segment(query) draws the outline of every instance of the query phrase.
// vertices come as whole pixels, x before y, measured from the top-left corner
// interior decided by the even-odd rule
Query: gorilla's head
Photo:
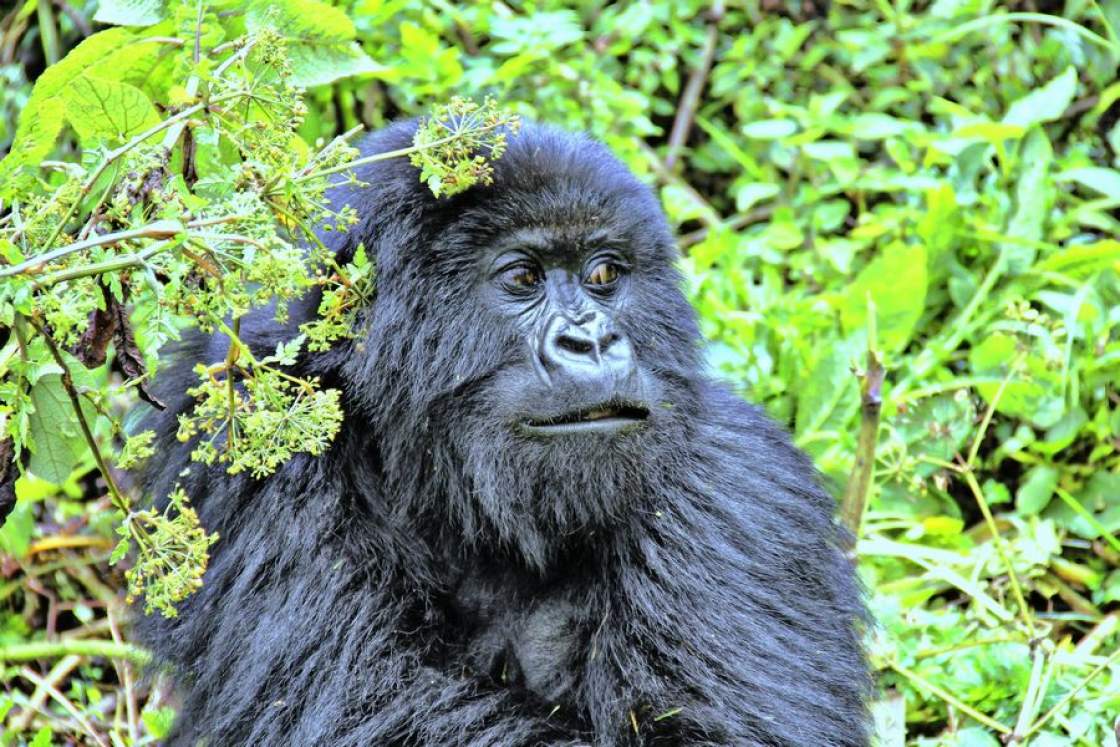
[[[495,167],[493,185],[475,187],[454,198],[434,199],[405,161],[386,162],[358,175],[369,187],[336,194],[364,215],[347,246],[361,239],[377,263],[377,292],[361,343],[352,349],[342,370],[361,400],[350,404],[350,416],[370,419],[389,481],[426,482],[426,491],[399,491],[446,502],[458,530],[469,538],[495,538],[522,551],[533,561],[543,561],[556,538],[588,534],[640,506],[644,486],[676,468],[697,399],[698,334],[693,311],[681,291],[674,244],[655,196],[600,144],[586,138],[526,123]],[[407,144],[415,125],[401,125],[380,134],[369,150],[387,150]]]

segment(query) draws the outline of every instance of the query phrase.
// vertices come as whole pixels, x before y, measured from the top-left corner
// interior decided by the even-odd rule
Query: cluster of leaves
[[[352,263],[341,267],[311,229],[343,230],[359,219],[354,209],[328,205],[324,190],[359,164],[394,157],[416,157],[436,194],[449,194],[489,178],[490,160],[500,156],[517,118],[500,112],[492,99],[480,105],[460,98],[434,109],[411,148],[361,158],[349,143],[357,129],[311,147],[297,134],[307,113],[303,87],[378,69],[356,43],[356,28],[342,11],[319,1],[101,2],[93,22],[118,25],[87,36],[64,56],[54,46],[15,123],[11,151],[0,163],[0,499],[5,519],[0,544],[9,559],[29,558],[31,536],[47,527],[44,485],[64,490],[82,480],[101,513],[116,513],[118,541],[107,561],[123,564],[128,604],[142,596],[146,612],[175,616],[177,604],[201,585],[214,535],[206,533],[180,486],[166,496],[142,496],[126,472],[154,455],[154,432],[123,424],[125,413],[164,406],[152,388],[163,346],[192,326],[226,337],[228,353],[221,362],[198,361],[195,408],[180,417],[179,438],[191,443],[193,460],[262,478],[299,452],[319,455],[329,446],[343,419],[338,392],[294,373],[302,349],[321,350],[355,333],[355,314],[373,293],[375,268],[362,249]],[[240,321],[253,308],[265,309],[284,323],[290,302],[320,288],[320,316],[272,353],[255,349],[241,336]],[[37,692],[0,700],[22,731],[50,694],[86,739],[106,744],[91,715],[23,669],[2,674],[31,681]],[[111,738],[137,743],[143,722],[152,738],[160,731],[137,713],[129,691],[127,715],[119,707]],[[26,30],[29,16],[37,11],[40,34],[57,21],[47,4],[30,2],[3,18],[5,34]],[[64,538],[59,546],[107,549],[101,522],[94,537]],[[33,657],[38,642],[3,651],[0,661]],[[5,623],[26,625],[26,617],[11,611]],[[11,587],[34,596],[34,580]],[[50,743],[51,728],[44,727],[34,743]],[[443,127],[445,136],[424,140]]]

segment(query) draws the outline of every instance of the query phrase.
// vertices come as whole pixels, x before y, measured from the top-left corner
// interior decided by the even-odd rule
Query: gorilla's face
[[[435,483],[425,493],[446,495],[467,536],[486,536],[489,528],[539,562],[555,539],[591,532],[632,510],[645,491],[645,483],[675,469],[696,408],[698,334],[692,309],[682,293],[674,245],[655,197],[598,143],[536,128],[515,137],[496,167],[494,183],[442,202],[418,195],[423,207],[418,229],[392,251],[378,257],[378,297],[369,338],[383,376],[379,404],[385,447],[430,454],[431,466],[421,478]]]
[[[497,371],[492,389],[493,415],[506,418],[517,435],[540,440],[595,438],[601,446],[609,446],[612,439],[650,427],[651,410],[662,398],[662,387],[641,363],[625,322],[625,308],[634,301],[634,252],[599,230],[564,232],[555,228],[527,227],[510,232],[480,253],[480,281],[476,288],[480,304],[490,308],[523,344],[522,350]]]

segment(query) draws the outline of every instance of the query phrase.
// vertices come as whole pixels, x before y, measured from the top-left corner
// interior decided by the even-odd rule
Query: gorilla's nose
[[[552,320],[547,331],[542,351],[542,357],[546,368],[581,382],[602,378],[620,380],[630,373],[632,366],[632,350],[626,338],[619,334],[606,315],[597,310],[587,312],[575,319],[559,315]]]

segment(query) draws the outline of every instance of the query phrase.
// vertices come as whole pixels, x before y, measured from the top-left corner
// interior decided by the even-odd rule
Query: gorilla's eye
[[[536,287],[541,282],[542,276],[539,270],[534,266],[523,264],[519,264],[508,268],[502,274],[502,282],[509,288],[515,290],[526,290]]]
[[[586,282],[588,285],[602,289],[608,288],[616,283],[621,273],[621,269],[619,265],[613,262],[605,261],[594,266],[588,276]]]

